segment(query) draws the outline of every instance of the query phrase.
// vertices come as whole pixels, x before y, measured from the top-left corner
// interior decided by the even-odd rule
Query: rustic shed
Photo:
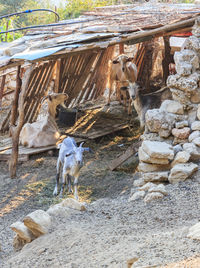
[[[152,41],[156,38],[163,37],[164,42],[165,52],[162,63],[163,71],[163,80],[165,81],[169,73],[168,65],[171,61],[170,54],[169,37],[177,33],[184,33],[190,31],[196,19],[200,12],[200,6],[193,4],[167,4],[147,2],[149,3],[103,7],[105,8],[97,8],[93,11],[84,13],[80,18],[72,20],[62,21],[54,24],[43,26],[38,26],[28,29],[25,36],[17,40],[2,47],[0,51],[0,75],[1,79],[0,96],[0,104],[2,99],[6,94],[10,94],[12,90],[6,89],[5,86],[7,76],[11,73],[15,75],[16,79],[16,87],[12,107],[6,111],[3,121],[0,124],[0,131],[5,132],[10,128],[13,138],[13,151],[17,151],[19,132],[24,122],[32,122],[36,120],[41,104],[41,100],[48,92],[50,83],[53,81],[53,90],[56,92],[62,92],[67,93],[69,97],[67,105],[73,107],[86,100],[95,100],[104,93],[106,86],[106,78],[109,59],[113,57],[116,45],[119,45],[119,53],[124,52],[124,45],[131,45],[138,44],[135,56],[135,60],[139,70],[138,79],[145,81],[145,86],[149,89],[149,83],[150,71],[152,68],[152,56],[149,58],[154,46]],[[23,111],[18,111],[18,105],[20,105],[20,100]],[[143,74],[146,67],[146,75]],[[21,99],[18,98],[21,91]]]

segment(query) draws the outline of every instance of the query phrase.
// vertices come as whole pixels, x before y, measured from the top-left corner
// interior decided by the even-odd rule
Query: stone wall
[[[198,19],[193,27],[192,31],[193,35],[187,39],[180,52],[175,52],[174,57],[176,71],[176,75],[170,75],[167,80],[167,84],[172,94],[172,100],[168,100],[164,101],[159,109],[148,110],[146,114],[145,132],[142,136],[142,144],[139,150],[139,164],[138,169],[141,173],[140,186],[148,182],[167,182],[174,183],[188,179],[198,168],[197,164],[200,158],[200,70],[199,66],[200,60],[200,19]]]

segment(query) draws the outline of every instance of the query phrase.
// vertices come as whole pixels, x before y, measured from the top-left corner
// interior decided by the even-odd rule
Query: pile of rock
[[[51,218],[48,213],[42,210],[37,210],[27,215],[23,220],[23,222],[18,221],[14,223],[11,225],[11,229],[16,233],[15,238],[14,236],[13,246],[15,250],[19,250],[27,243],[29,243],[40,236],[45,234],[48,233],[48,230],[51,224]]]
[[[129,201],[133,201],[144,198],[144,202],[150,202],[150,201],[162,198],[168,194],[166,190],[164,185],[162,184],[156,184],[149,182],[142,185],[141,181],[141,179],[134,182],[136,183],[134,184],[137,188],[137,191],[130,196]],[[143,186],[139,187],[138,188],[138,184],[141,183],[141,184],[139,184]]]
[[[200,19],[196,21],[193,30],[193,36],[189,37],[186,41],[180,52],[175,52],[174,58],[177,74],[168,76],[167,84],[171,91],[173,100],[165,100],[159,109],[148,110],[145,117],[145,133],[142,137],[143,142],[139,150],[139,164],[138,169],[141,174],[141,180],[136,184],[144,184],[148,182],[156,182],[154,183],[166,182],[175,183],[190,178],[193,173],[198,170],[198,165],[193,162],[200,160],[200,72],[199,64],[200,60]]]
[[[34,240],[42,235],[46,234],[48,233],[51,226],[52,218],[54,216],[60,215],[64,216],[69,215],[68,210],[77,210],[82,211],[86,210],[85,206],[81,203],[76,200],[71,198],[67,198],[60,203],[55,205],[51,206],[46,212],[42,210],[37,210],[29,214],[24,218],[22,222],[18,221],[14,223],[10,226],[13,231],[17,233],[16,234],[13,241],[13,246],[15,250],[21,250],[25,244],[32,242]]]

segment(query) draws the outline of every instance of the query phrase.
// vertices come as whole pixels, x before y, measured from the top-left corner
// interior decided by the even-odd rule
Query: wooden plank
[[[29,160],[29,156],[45,152],[50,150],[58,148],[55,146],[57,145],[49,145],[51,146],[47,146],[38,148],[28,148],[23,146],[19,146],[19,150],[18,159],[20,161],[27,161]],[[9,146],[2,148],[1,146],[0,151],[0,161],[6,161],[10,159],[12,150],[12,146]]]
[[[2,151],[5,151],[12,148],[12,145],[8,145],[6,146],[0,147],[0,155]]]
[[[48,151],[49,150],[55,149],[57,148],[56,145],[50,145],[48,146],[41,147],[35,148],[29,148],[21,146],[19,148],[19,153],[22,154],[32,155],[37,154]]]
[[[117,131],[124,129],[130,126],[127,124],[116,124],[118,125],[114,125],[109,128],[105,129],[102,129],[102,131],[97,131],[94,133],[88,135],[89,140],[90,139],[94,139],[99,137],[104,136]]]
[[[122,164],[123,163],[133,155],[137,152],[141,144],[141,141],[140,141],[136,143],[135,143],[128,147],[126,151],[116,159],[112,160],[110,164],[109,165],[109,169],[112,171]]]
[[[119,123],[121,124],[111,125],[109,127],[103,126],[105,127],[101,129],[103,130],[94,130],[84,134],[82,130],[81,133],[77,131],[76,133],[76,130],[73,134],[73,129],[69,131],[66,131],[65,134],[75,137],[77,137],[87,139],[93,139],[104,136],[117,131],[120,130],[124,129],[130,126],[126,123]]]
[[[18,155],[18,162],[25,162],[29,160],[29,155]],[[9,161],[11,156],[10,154],[0,154],[0,161]]]

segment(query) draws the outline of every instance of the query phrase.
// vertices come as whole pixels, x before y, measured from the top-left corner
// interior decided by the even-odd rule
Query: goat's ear
[[[86,151],[92,153],[93,152],[89,147],[85,147],[84,149],[83,147],[83,151]]]
[[[117,60],[113,60],[112,63],[114,64],[118,64],[120,62]]]
[[[48,97],[49,101],[52,101],[52,96],[49,95]]]
[[[127,62],[129,62],[133,60],[135,58],[131,57],[128,57],[126,61]]]

